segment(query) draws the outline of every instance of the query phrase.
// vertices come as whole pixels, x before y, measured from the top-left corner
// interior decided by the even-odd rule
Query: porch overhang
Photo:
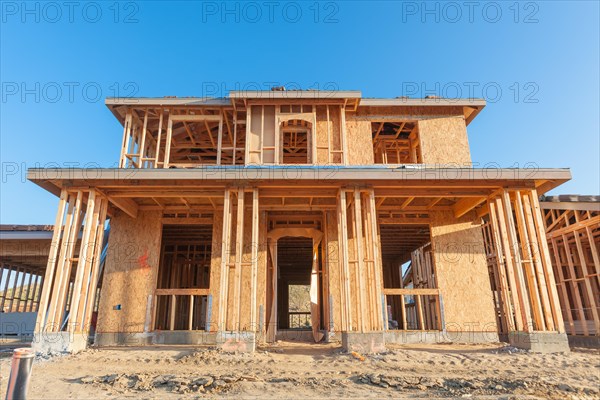
[[[220,209],[222,205],[224,188],[246,186],[260,189],[260,205],[266,209],[292,208],[306,210],[332,209],[336,207],[336,199],[340,188],[357,186],[373,189],[377,200],[378,212],[425,213],[434,210],[453,210],[457,218],[485,204],[487,198],[502,189],[519,190],[535,190],[540,195],[571,179],[570,169],[454,168],[407,166],[209,166],[190,169],[73,169],[28,169],[28,179],[58,196],[61,190],[95,189],[108,198],[113,208],[119,209],[134,217],[138,210],[152,210],[175,211]],[[480,215],[486,214],[482,208]]]

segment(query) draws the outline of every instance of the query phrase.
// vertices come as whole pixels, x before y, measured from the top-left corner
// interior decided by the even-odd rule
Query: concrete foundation
[[[471,344],[486,343],[498,343],[499,339],[498,334],[494,332],[453,332],[431,331],[413,331],[389,330],[384,333],[385,343],[404,344],[418,344],[422,343],[426,344],[445,343],[467,343]]]
[[[44,333],[34,334],[33,340],[31,346],[33,350],[37,353],[47,354],[52,353],[76,353],[85,349],[88,344],[88,334],[71,334],[68,332],[53,332],[51,333]]]
[[[566,353],[570,352],[568,339],[566,333],[546,332],[533,332],[529,333],[523,332],[513,332],[508,335],[509,344],[516,347],[540,353]]]
[[[384,332],[365,332],[361,333],[357,332],[342,332],[342,348],[347,351],[354,351],[365,354],[384,352],[386,352]]]
[[[256,347],[256,336],[254,332],[218,332],[216,335],[216,345],[222,350],[228,352],[243,352],[250,353],[255,351]]]
[[[161,332],[139,333],[116,332],[114,333],[96,333],[94,344],[99,347],[106,346],[135,346],[158,345],[214,345],[217,343],[216,338],[216,333],[200,331],[159,331]]]
[[[444,331],[442,335],[445,341],[451,343],[481,344],[484,343],[499,343],[500,339],[497,332],[475,331]]]
[[[582,347],[596,349],[600,349],[600,336],[582,336],[568,335],[568,339],[570,347]]]
[[[278,329],[276,336],[276,340],[289,341],[293,341],[310,342],[314,343],[314,338],[312,330],[281,329]],[[321,331],[325,338],[328,332]]]

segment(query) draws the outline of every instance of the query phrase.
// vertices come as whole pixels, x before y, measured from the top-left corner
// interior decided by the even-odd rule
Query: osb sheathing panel
[[[425,164],[446,164],[471,165],[471,159],[465,121],[463,116],[453,117],[428,119],[419,121],[418,126],[422,157]]]
[[[342,330],[341,323],[342,302],[341,283],[341,266],[340,261],[337,224],[337,216],[336,212],[330,211],[325,211],[326,227],[326,241],[325,245],[326,257],[326,268],[327,272],[329,293],[332,301],[330,308],[332,311],[332,316],[329,321],[325,321],[326,327],[338,332]],[[330,322],[333,322],[333,327],[329,327]]]
[[[348,146],[348,165],[370,165],[374,164],[374,157],[372,145],[372,135],[371,122],[367,121],[355,121],[346,121],[346,127]]]
[[[359,296],[357,271],[358,267],[357,258],[357,248],[356,233],[354,229],[354,208],[353,206],[347,209],[348,244],[348,262],[350,290],[351,312],[351,318],[349,319],[350,327],[354,330],[358,329],[359,323],[358,314],[357,310],[359,309]]]
[[[328,125],[331,130],[331,124],[327,120],[326,107],[320,106],[322,107],[316,107],[316,135],[317,153],[316,164],[328,164],[329,153],[327,147],[329,146],[328,141],[327,133]]]
[[[247,127],[247,145],[249,149],[250,153],[248,163],[259,164],[260,162],[260,148],[262,120],[262,106],[251,106],[250,109],[251,120],[250,121],[250,126]]]
[[[210,281],[209,292],[212,296],[212,305],[210,321],[210,331],[218,331],[218,324],[219,314],[218,316],[219,305],[221,300],[219,294],[220,288],[221,266],[222,243],[223,221],[223,214],[222,210],[218,210],[213,217],[213,227],[211,253],[211,258]]]
[[[495,313],[489,278],[481,226],[477,221],[476,213],[470,213],[457,220],[451,211],[437,211],[430,213],[431,225],[431,233],[438,287],[443,299],[444,313],[447,331],[476,331],[497,332]]]
[[[327,106],[316,106],[316,123],[317,157],[316,164],[323,165],[330,163],[329,158],[329,151],[334,150],[341,150],[340,121],[340,107],[330,106],[329,109],[329,123],[327,117]],[[341,163],[341,157],[339,153],[333,153],[331,163]],[[328,127],[329,129],[329,143],[328,140]]]
[[[339,107],[330,106],[329,108],[331,125],[331,145],[330,150],[334,150],[338,151],[337,153],[332,154],[332,163],[339,164],[343,162],[342,154],[339,151],[343,150],[342,147],[341,119],[341,108]]]
[[[267,284],[267,250],[268,252],[267,243],[267,214],[264,210],[259,213],[259,237],[257,271],[257,298],[256,303],[257,307],[256,318],[256,323],[258,324],[262,323],[263,325],[262,329],[263,337],[266,330],[265,322],[266,318],[267,302],[266,290]],[[260,310],[263,310],[262,322],[260,319]]]
[[[240,309],[240,320],[241,330],[246,331],[254,330],[250,328],[251,320],[251,306],[252,284],[252,267],[250,263],[252,262],[252,208],[246,206],[244,216],[244,245],[242,251],[242,257],[241,274]],[[251,197],[247,196],[247,199],[251,205]]]
[[[228,275],[226,318],[226,330],[231,331],[238,329],[234,324],[233,317],[234,309],[235,285],[235,269],[234,265],[236,248],[235,244],[237,239],[237,206],[232,207],[232,217],[231,219],[232,223],[229,260],[230,265]]]
[[[99,306],[97,332],[143,332],[146,319],[148,296],[153,294],[156,286],[156,278],[159,264],[161,232],[161,214],[157,211],[139,212],[136,219],[120,213],[111,219],[111,230],[109,238],[107,257],[105,267],[102,293]],[[121,310],[115,310],[114,306],[121,304]]]

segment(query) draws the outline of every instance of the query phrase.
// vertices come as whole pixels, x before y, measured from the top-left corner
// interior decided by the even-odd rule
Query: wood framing
[[[525,191],[513,191],[501,190],[496,195],[488,197],[489,216],[490,224],[484,227],[484,235],[487,243],[488,263],[492,259],[492,278],[497,295],[495,297],[502,321],[500,325],[505,332],[518,331],[555,331],[561,333],[565,332],[564,324],[555,284],[554,272],[549,261],[549,254],[538,204],[537,194],[535,190]]]
[[[249,333],[252,341],[276,342],[288,330],[305,330],[312,341],[338,340],[340,334],[383,333],[406,331],[501,333],[565,332],[564,317],[571,333],[592,335],[598,333],[598,217],[588,212],[542,214],[537,196],[571,179],[568,169],[506,169],[472,168],[466,127],[486,103],[482,100],[406,99],[362,99],[359,92],[281,91],[235,92],[222,99],[159,98],[126,103],[110,98],[106,104],[123,126],[118,169],[31,169],[27,178],[60,197],[44,281],[5,266],[0,269],[4,282],[24,281],[0,292],[0,305],[29,308],[37,290],[31,286],[40,283],[37,332],[86,332],[96,303],[98,307],[97,343],[111,343],[124,332],[141,341],[213,339],[225,347],[244,348],[242,333]],[[105,272],[100,265],[105,220],[111,223]],[[290,291],[307,289],[305,309],[290,305]],[[100,275],[106,291],[96,302]],[[566,299],[573,312],[560,310]],[[16,295],[7,296],[9,289],[20,289]]]
[[[600,247],[600,199],[593,196],[551,196],[544,199],[540,206],[543,212],[544,230],[551,253],[553,266],[563,317],[566,321],[566,330],[569,335],[600,336],[600,257],[598,251]]]
[[[39,303],[36,332],[58,332],[64,330],[71,332],[88,332],[98,281],[98,271],[108,205],[108,200],[94,190],[84,191],[80,190],[72,192],[65,189],[61,194],[48,263],[45,274],[43,287]],[[71,271],[75,264],[75,274],[73,278]],[[81,231],[81,240],[77,239]]]

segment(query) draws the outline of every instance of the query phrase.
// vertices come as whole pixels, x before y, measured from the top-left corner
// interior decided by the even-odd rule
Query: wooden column
[[[506,260],[499,227],[498,214],[494,199],[488,199],[488,205],[490,213],[490,218],[496,254],[497,254],[497,272],[496,270],[498,276],[500,296],[503,310],[506,317],[506,324],[509,332],[515,330],[515,322],[514,315],[512,311],[512,302],[509,293],[508,280],[506,274]]]
[[[232,190],[226,189],[224,193],[223,222],[222,240],[221,249],[221,267],[219,300],[218,325],[218,331],[225,331],[226,329],[228,293],[229,269],[230,246],[231,234],[231,198]]]
[[[533,270],[533,255],[530,246],[531,241],[530,241],[526,226],[523,204],[520,192],[516,190],[515,195],[515,210],[517,218],[517,224],[520,241],[522,256],[522,265],[526,277],[530,295],[533,321],[534,325],[533,329],[542,330],[546,330],[545,325],[538,286]]]
[[[371,238],[373,258],[374,280],[374,304],[377,311],[378,311],[375,319],[374,330],[387,329],[387,326],[383,326],[383,312],[387,312],[386,308],[386,304],[383,300],[383,280],[382,276],[383,268],[381,256],[381,249],[379,231],[377,223],[377,215],[374,190],[370,189],[368,192],[368,211],[367,215],[370,223]]]
[[[28,277],[27,285],[27,290],[25,294],[23,310],[23,312],[26,312],[30,303],[30,294],[31,292],[34,275],[33,273],[29,272]]]
[[[132,115],[131,110],[129,110],[126,115],[124,123],[123,137],[120,157],[119,168],[126,168],[127,164],[127,159],[126,154],[127,154],[131,137],[131,133]]]
[[[527,190],[523,192],[517,190],[510,192],[503,189],[488,198],[489,213],[496,256],[495,274],[497,276],[503,312],[508,331],[553,331],[564,332],[564,325],[558,304],[558,297],[554,281],[554,277],[549,260],[550,255],[542,227],[542,220],[535,190]]]
[[[529,194],[525,193],[522,195],[524,214],[527,229],[526,232],[530,241],[531,252],[537,285],[537,288],[540,293],[540,299],[542,307],[545,325],[546,329],[551,331],[555,329],[551,310],[551,306],[549,298],[549,292],[543,269],[539,247],[539,241],[538,234],[535,228],[535,224],[533,216],[533,210],[531,206]]]
[[[505,270],[509,285],[513,309],[515,313],[514,317],[517,331],[523,331],[525,326],[522,310],[521,311],[522,305],[519,299],[520,289],[517,285],[514,272],[515,268],[511,252],[511,246],[508,237],[508,229],[501,197],[499,195],[495,200],[496,204],[498,223],[504,256],[506,270]]]
[[[43,331],[58,332],[64,319],[65,305],[69,303],[69,332],[87,331],[95,297],[102,242],[108,204],[108,200],[93,190],[85,191],[80,190],[69,193],[63,190],[59,204],[45,277],[36,277],[31,304],[36,303],[36,287],[41,287],[38,306],[38,320],[36,326],[36,334]],[[75,278],[72,287],[70,286],[71,266],[76,261]],[[83,229],[80,245],[78,239],[82,222]],[[77,248],[80,248],[78,257],[74,258]],[[83,209],[84,200],[87,205],[84,213]]]
[[[87,207],[85,217],[80,249],[76,270],[76,274],[73,287],[73,292],[69,316],[69,330],[74,332],[74,326],[78,321],[78,312],[79,300],[82,294],[82,290],[84,274],[91,265],[91,258],[90,243],[93,243],[94,238],[96,231],[93,219],[95,214],[97,220],[98,214],[98,208],[96,204],[96,191],[91,191],[87,199]]]
[[[354,226],[357,262],[356,263],[356,273],[357,289],[358,293],[355,293],[358,300],[359,320],[358,322],[361,332],[368,331],[367,319],[369,315],[368,303],[366,295],[368,282],[366,281],[365,264],[363,239],[364,240],[361,209],[362,211],[362,204],[360,192],[358,188],[354,188],[354,202],[352,206],[354,210]]]
[[[162,163],[160,160],[161,143],[162,137],[163,120],[164,116],[164,110],[160,109],[160,113],[158,125],[157,140],[155,152],[154,157],[155,157],[154,164],[154,168],[158,168],[159,164]]]
[[[257,310],[257,286],[258,264],[259,236],[259,229],[260,225],[259,216],[259,193],[257,188],[253,188],[252,193],[252,243],[251,278],[252,279],[251,286],[251,308],[250,329],[255,332],[258,331]]]
[[[236,231],[235,254],[234,281],[233,296],[233,304],[231,324],[232,330],[240,330],[241,298],[242,274],[242,254],[244,246],[244,218],[245,196],[245,191],[241,186],[237,191],[237,204]]]
[[[341,300],[342,310],[342,331],[354,331],[352,323],[353,310],[351,297],[350,284],[350,278],[348,252],[348,238],[347,215],[347,206],[346,191],[342,188],[338,193],[338,225],[339,247],[339,259],[341,263],[341,290],[342,296]]]
[[[57,269],[58,274],[54,285],[52,298],[50,304],[48,320],[50,327],[53,331],[59,331],[62,323],[69,290],[72,262],[73,264],[75,249],[78,240],[81,224],[83,218],[81,209],[83,200],[83,191],[79,190],[73,195],[74,199],[71,203],[70,212],[65,227],[63,240],[61,244],[61,251]]]
[[[80,312],[84,313],[79,320],[81,325],[77,328],[81,331],[88,331],[90,325],[99,282],[99,273],[104,240],[104,227],[106,219],[108,207],[108,199],[104,197],[101,201],[100,212],[97,226],[96,227],[96,239],[93,248],[93,257],[91,270],[86,287],[88,287],[86,299],[82,298],[81,301],[85,301],[85,303],[80,303]]]
[[[533,330],[533,325],[531,315],[531,307],[528,292],[525,282],[523,270],[524,268],[520,251],[522,246],[520,246],[518,241],[510,196],[507,191],[503,191],[502,196],[507,224],[508,232],[508,237],[514,266],[516,286],[518,291],[518,298],[520,303],[521,313],[525,331],[529,332]],[[523,238],[521,238],[521,242],[523,242]],[[526,247],[526,242],[524,244]]]
[[[44,281],[46,284],[41,287],[41,292],[38,304],[38,313],[36,323],[36,333],[44,331],[46,327],[46,317],[48,309],[48,304],[52,287],[52,283],[54,278],[57,265],[57,259],[59,252],[62,233],[63,235],[63,222],[68,196],[67,192],[64,188],[61,192],[54,228],[53,235],[50,247],[50,251],[47,266],[45,273]]]
[[[23,268],[17,267],[14,281],[10,288],[11,292],[11,296],[10,301],[7,308],[7,312],[14,312],[13,307],[16,295],[18,285],[20,280],[23,280],[24,275],[24,271]]]
[[[165,154],[163,164],[163,168],[169,168],[170,159],[170,155],[172,143],[172,132],[173,122],[170,116],[169,114],[169,116],[167,126],[167,130],[165,147],[164,154]]]
[[[536,228],[538,232],[538,239],[540,252],[544,270],[544,274],[549,290],[549,297],[552,315],[555,323],[555,329],[561,333],[565,332],[563,318],[560,309],[560,305],[556,287],[556,283],[553,272],[549,250],[545,235],[541,211],[539,204],[537,191],[534,188],[529,194],[532,206],[532,210]]]

